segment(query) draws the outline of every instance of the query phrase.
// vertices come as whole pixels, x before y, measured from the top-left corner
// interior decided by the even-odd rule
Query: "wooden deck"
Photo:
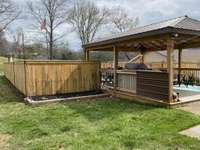
[[[176,99],[175,98],[173,102],[169,103],[167,97],[168,99],[168,73],[164,72],[154,71],[134,71],[120,70],[122,71],[117,71],[117,85],[116,89],[112,88],[109,88],[113,91],[113,95],[119,97],[126,98],[133,101],[143,103],[158,105],[168,107],[177,107],[191,102],[198,101],[200,100],[200,90],[199,92],[179,90],[174,90],[174,91],[179,93],[180,95],[180,101],[176,101]]]

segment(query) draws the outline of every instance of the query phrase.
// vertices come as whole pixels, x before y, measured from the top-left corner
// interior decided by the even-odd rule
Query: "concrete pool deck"
[[[179,109],[190,112],[197,115],[200,115],[200,100],[199,102],[189,103],[186,105],[182,107],[176,108]]]
[[[182,134],[180,135],[185,135],[190,137],[200,139],[200,125],[196,125],[198,126],[195,126],[191,128],[184,130],[178,133]],[[193,102],[195,103],[190,103],[182,107],[178,108],[176,109],[178,109],[190,112],[197,115],[200,115],[200,102]]]
[[[189,136],[193,138],[198,138],[200,141],[200,125],[199,125],[197,126],[196,126],[186,130],[180,132],[181,135],[184,135]]]

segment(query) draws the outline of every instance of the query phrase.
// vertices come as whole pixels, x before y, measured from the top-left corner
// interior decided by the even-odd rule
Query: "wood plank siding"
[[[92,91],[100,89],[100,62],[85,62],[75,61],[71,62],[65,61],[24,61],[26,62],[5,63],[5,75],[18,90],[27,96],[33,96],[52,95],[59,94],[74,93],[79,92]]]
[[[136,91],[137,95],[143,96],[155,99],[162,100],[168,100],[168,93],[169,87],[168,83],[169,83],[168,73],[160,72],[142,71],[137,71],[137,86]]]
[[[123,90],[129,92],[136,93],[136,72],[125,72],[119,71],[121,72],[117,72],[118,86],[117,86],[119,90]]]

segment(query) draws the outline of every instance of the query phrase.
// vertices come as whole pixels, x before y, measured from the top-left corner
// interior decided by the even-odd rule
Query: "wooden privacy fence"
[[[4,72],[7,79],[22,93],[27,96],[34,96],[51,95],[71,93],[91,91],[98,90],[100,89],[100,62],[94,62],[68,61],[18,61],[20,62],[8,63],[4,63]]]
[[[147,63],[146,65],[150,68],[154,69],[158,69],[167,68],[167,63],[163,62],[165,63],[159,62],[157,63]],[[199,64],[197,63],[188,63],[182,62],[181,65],[182,68],[198,68]],[[174,68],[178,68],[178,63],[174,63]]]
[[[154,62],[150,63],[145,63],[148,67],[149,68],[156,69],[167,68],[167,63],[165,62]],[[197,68],[200,66],[198,65],[200,64],[196,63],[182,62],[181,66],[183,67],[181,68]],[[111,61],[107,61],[109,62],[101,62],[101,67],[102,69],[113,68],[113,62]],[[118,62],[118,66],[124,68],[125,68],[125,64],[129,63],[127,62],[129,61],[121,61],[123,62]],[[174,68],[177,68],[178,66],[178,64],[176,63],[174,63]]]
[[[104,69],[113,68],[113,61],[109,61],[105,62],[101,62],[101,69]],[[128,63],[124,61],[122,62],[118,62],[118,66],[124,68],[126,63]]]

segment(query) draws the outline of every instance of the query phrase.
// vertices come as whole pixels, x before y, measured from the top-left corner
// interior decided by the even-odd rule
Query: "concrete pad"
[[[188,136],[193,138],[197,138],[200,139],[200,125],[196,126],[186,130],[180,132],[180,134]]]
[[[179,109],[193,113],[197,115],[200,115],[200,102],[195,102],[187,104],[184,106],[176,109]]]

